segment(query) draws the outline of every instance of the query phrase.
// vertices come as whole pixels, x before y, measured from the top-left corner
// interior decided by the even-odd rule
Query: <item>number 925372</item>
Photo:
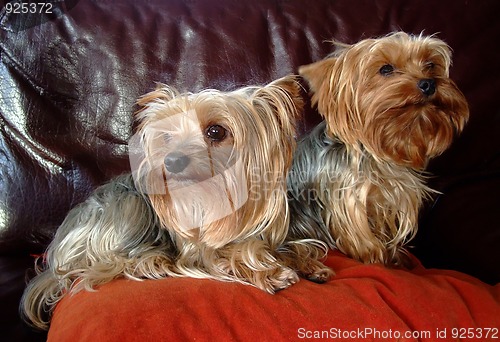
[[[473,339],[471,338],[477,339],[486,338],[499,339],[499,328],[451,328],[451,337],[454,339]]]
[[[17,2],[13,3],[9,3],[5,4],[5,10],[7,14],[33,14],[37,13],[42,14],[51,14],[53,10],[53,4],[44,2],[34,2],[26,3],[22,2],[20,3]]]

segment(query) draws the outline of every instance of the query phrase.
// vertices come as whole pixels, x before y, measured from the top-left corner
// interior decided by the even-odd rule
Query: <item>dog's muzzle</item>
[[[171,152],[166,156],[164,160],[165,166],[168,171],[172,173],[179,173],[183,171],[188,165],[190,161],[190,158],[181,152]]]
[[[422,79],[418,81],[417,85],[420,90],[425,96],[429,96],[433,95],[436,91],[436,83],[434,79]]]

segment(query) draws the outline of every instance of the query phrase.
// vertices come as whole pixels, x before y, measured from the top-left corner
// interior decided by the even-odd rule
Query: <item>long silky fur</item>
[[[70,211],[47,250],[38,275],[28,284],[21,301],[21,314],[28,322],[32,322],[38,328],[44,329],[48,327],[53,309],[63,296],[68,293],[76,293],[84,289],[90,292],[97,286],[108,282],[118,277],[124,277],[136,280],[146,278],[156,279],[164,277],[170,272],[174,246],[167,231],[160,228],[157,218],[147,198],[137,191],[131,175],[125,175],[117,178],[112,182],[99,187],[90,198]]]
[[[424,199],[434,192],[425,183],[425,168],[429,160],[443,153],[462,130],[470,116],[467,101],[457,86],[449,77],[451,50],[446,43],[434,37],[416,36],[400,32],[395,32],[384,37],[364,40],[352,45],[336,44],[340,49],[325,59],[299,68],[299,72],[309,84],[312,95],[311,102],[324,118],[323,122],[299,143],[288,180],[291,203],[291,233],[294,238],[319,238],[353,258],[366,263],[380,262],[389,266],[412,266],[404,245],[416,234],[419,209]],[[433,93],[425,93],[419,84],[424,80],[432,80],[434,85]],[[381,71],[384,65],[392,68],[388,75]]]
[[[290,233],[294,238],[312,238],[324,241],[333,249],[337,249],[360,260],[368,262],[386,262],[390,264],[403,265],[408,262],[404,245],[415,235],[418,217],[416,209],[434,191],[425,185],[425,176],[408,167],[398,166],[384,162],[377,162],[370,154],[348,151],[347,146],[339,140],[330,138],[325,132],[326,124],[322,122],[300,141],[288,177],[288,191],[290,199],[291,216]]]
[[[164,85],[138,100],[143,109],[137,113],[139,142],[138,146],[139,156],[138,169],[131,174],[121,176],[98,188],[88,200],[71,210],[50,244],[36,276],[28,285],[23,296],[20,309],[25,320],[38,328],[47,329],[55,306],[64,296],[84,290],[91,291],[97,287],[120,277],[137,280],[170,277],[191,277],[237,282],[253,286],[270,293],[289,287],[299,280],[300,275],[322,283],[333,273],[319,261],[326,252],[326,244],[312,239],[292,239],[288,238],[289,212],[286,190],[286,175],[290,166],[295,146],[295,121],[302,108],[299,86],[294,77],[286,77],[263,87],[249,87],[229,93],[208,90],[195,94],[181,94]],[[242,152],[242,166],[250,193],[247,201],[227,216],[205,223],[203,202],[219,204],[220,196],[227,196],[226,191],[237,193],[240,189],[239,178],[229,176],[225,178],[226,189],[216,189],[206,178],[199,183],[208,184],[203,194],[196,193],[195,201],[174,203],[170,196],[162,174],[164,157],[169,151],[170,144],[158,144],[158,137],[170,129],[163,120],[179,113],[187,114],[195,110],[201,123],[204,119],[211,124],[224,123],[231,132],[231,140],[226,144]],[[203,147],[204,138],[186,126],[177,126],[181,146],[186,141],[196,148]],[[201,216],[201,226],[187,230],[180,222],[175,206],[191,205],[181,210]],[[207,165],[213,179],[214,170],[220,173],[228,171],[211,158],[210,166],[201,162],[195,165],[195,172],[202,172]],[[220,152],[223,160],[228,157],[215,144],[210,146],[212,156]]]

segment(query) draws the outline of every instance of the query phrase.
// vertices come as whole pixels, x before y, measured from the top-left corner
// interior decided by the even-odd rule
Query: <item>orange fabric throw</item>
[[[482,341],[500,339],[500,285],[489,286],[472,277],[454,271],[428,270],[420,266],[410,271],[384,268],[380,265],[363,265],[336,252],[330,254],[326,263],[338,273],[330,282],[320,285],[304,280],[284,291],[271,295],[250,286],[233,283],[185,278],[140,281],[118,280],[103,286],[95,292],[83,292],[67,297],[57,306],[49,333],[48,341],[207,341],[284,341],[309,339],[411,341],[422,340],[439,341],[477,338]]]

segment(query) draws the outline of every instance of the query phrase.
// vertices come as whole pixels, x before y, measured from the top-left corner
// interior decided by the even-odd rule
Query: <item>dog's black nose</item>
[[[424,95],[429,96],[433,95],[435,93],[436,89],[436,83],[434,79],[422,79],[418,81],[417,85],[418,87]]]
[[[177,173],[181,172],[186,168],[190,161],[189,157],[184,154],[181,152],[171,152],[166,156],[164,160],[165,166],[168,171],[173,173]]]

